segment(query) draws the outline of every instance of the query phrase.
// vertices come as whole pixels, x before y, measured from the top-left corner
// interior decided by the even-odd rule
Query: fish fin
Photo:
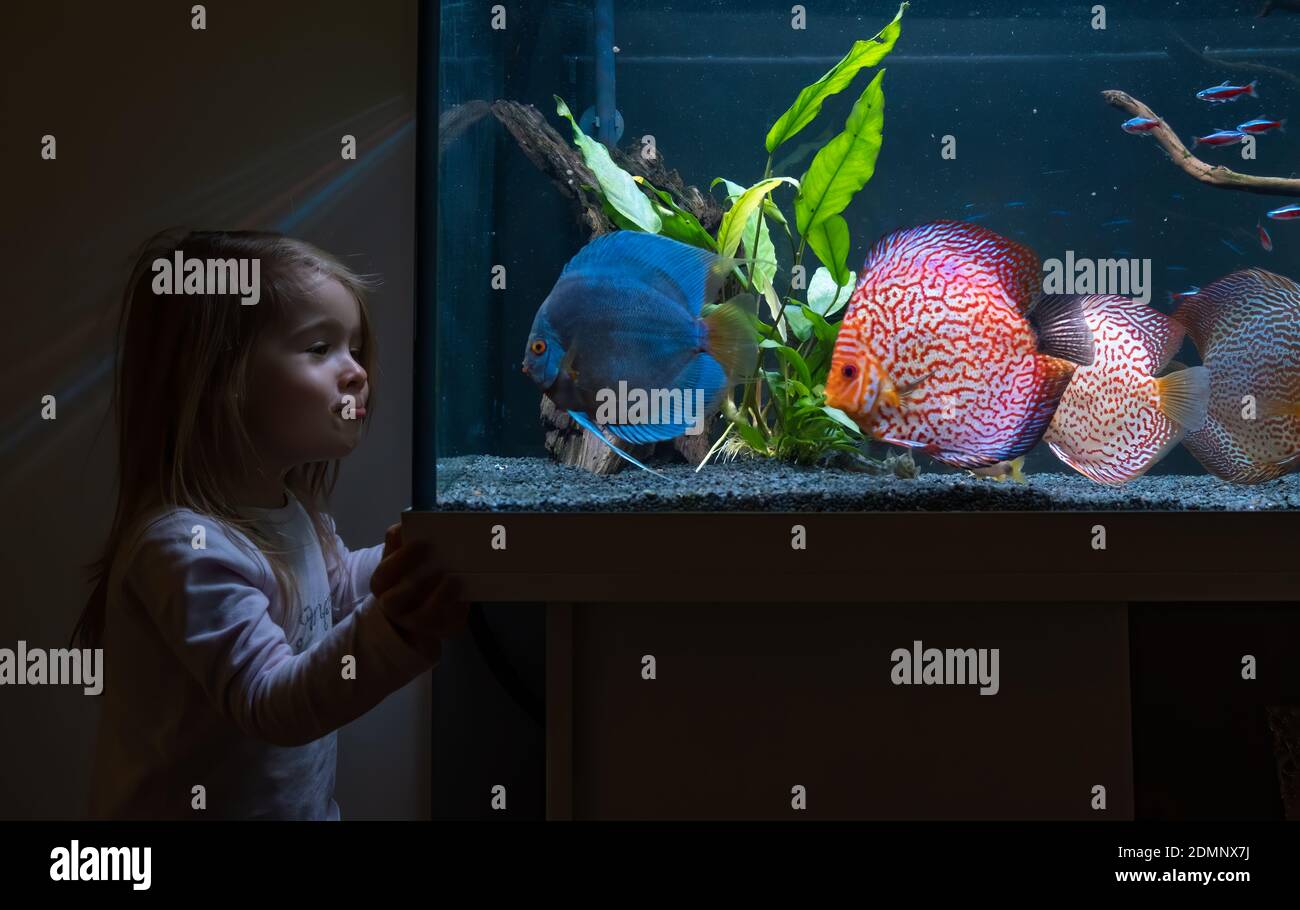
[[[630,443],[639,445],[652,444],[672,439],[684,434],[692,424],[685,422],[675,423],[645,424],[630,424],[626,425],[612,424],[606,424],[603,428],[618,438]]]
[[[1027,478],[1023,471],[1023,467],[1025,460],[1025,456],[1019,456],[1010,463],[1010,477],[1013,482],[1023,484],[1027,482]]]
[[[619,456],[639,468],[662,478],[663,474],[647,466],[633,456],[614,445],[604,434],[599,426],[585,413],[570,409],[568,413],[576,422],[615,452]]]
[[[1246,87],[1246,93],[1253,97],[1258,97],[1256,90],[1258,80],[1252,80]]]
[[[1047,356],[1067,360],[1082,366],[1092,365],[1094,358],[1093,335],[1084,316],[1083,304],[1086,298],[1075,295],[1048,295],[1043,297],[1029,315],[1029,320],[1037,335],[1039,352]]]
[[[1279,417],[1300,417],[1300,402],[1290,402],[1261,397],[1257,403],[1259,416],[1264,418]]]
[[[913,381],[894,387],[894,391],[896,398],[900,401],[909,397],[917,391],[924,382],[933,377],[935,371],[931,370],[923,376]],[[893,406],[897,406],[898,402],[896,401]]]
[[[709,413],[720,404],[721,398],[730,388],[732,384],[721,362],[708,352],[698,352],[671,382],[671,388],[682,389],[684,394],[696,389],[703,389],[705,393],[705,413]]]
[[[1203,426],[1206,418],[1210,387],[1209,370],[1202,366],[1184,369],[1156,379],[1159,407],[1162,413],[1188,432],[1195,432]]]
[[[572,377],[577,375],[571,371],[576,358],[577,350],[577,345],[575,343],[566,349],[558,368],[557,375],[563,375],[568,374]]]
[[[1029,248],[970,221],[941,220],[915,227],[896,231],[880,239],[868,254],[863,272],[870,272],[875,267],[889,269],[896,265],[899,270],[911,267],[912,252],[942,248],[949,254],[968,261],[997,276],[1003,288],[1022,314],[1027,312],[1036,290],[1040,290],[1042,269],[1038,256]]]
[[[652,290],[683,307],[690,315],[698,316],[702,305],[715,299],[734,264],[733,260],[719,256],[713,252],[659,235],[632,230],[619,230],[596,238],[583,247],[564,268],[561,275],[592,280],[626,279],[630,276],[641,280]]]
[[[715,308],[703,319],[707,332],[706,349],[721,366],[728,380],[736,381],[752,372],[757,361],[757,334],[754,324],[755,320],[756,304],[752,295],[740,295]]]

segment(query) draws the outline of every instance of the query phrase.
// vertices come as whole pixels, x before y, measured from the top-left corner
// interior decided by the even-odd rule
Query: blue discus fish
[[[702,306],[714,300],[737,260],[654,234],[625,230],[595,238],[573,257],[538,310],[529,334],[522,369],[553,402],[620,456],[645,470],[657,473],[611,443],[603,431],[633,444],[654,443],[683,435],[717,410],[723,397],[753,364],[757,355],[755,321],[749,310],[753,297],[736,298],[701,316]]]

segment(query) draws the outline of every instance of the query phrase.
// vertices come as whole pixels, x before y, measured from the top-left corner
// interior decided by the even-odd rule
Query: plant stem
[[[712,446],[696,469],[696,474],[700,471],[720,448],[728,435],[735,427],[734,423],[728,421],[727,425]]]

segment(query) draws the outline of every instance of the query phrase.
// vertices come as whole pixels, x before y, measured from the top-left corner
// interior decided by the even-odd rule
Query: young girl
[[[118,502],[107,546],[95,567],[96,588],[77,627],[82,647],[104,647],[105,683],[90,810],[95,818],[254,818],[335,819],[336,732],[438,661],[441,639],[463,628],[467,611],[423,544],[402,545],[398,524],[390,527],[385,544],[350,553],[321,508],[337,480],[339,461],[357,445],[363,420],[373,414],[375,345],[364,301],[367,284],[333,257],[303,242],[274,234],[249,232],[165,232],[148,241],[134,268],[124,297],[114,398],[119,436]],[[182,259],[259,270],[261,298],[247,306],[235,280],[222,293],[177,293],[163,279],[179,250]]]

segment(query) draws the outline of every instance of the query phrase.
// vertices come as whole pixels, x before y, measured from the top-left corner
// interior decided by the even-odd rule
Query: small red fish
[[[1121,128],[1127,133],[1134,134],[1141,134],[1149,132],[1157,128],[1162,124],[1162,120],[1142,117],[1134,117],[1121,124]]]
[[[1193,148],[1203,144],[1213,147],[1218,147],[1242,143],[1245,139],[1247,134],[1237,130],[1220,130],[1203,137],[1193,137]]]
[[[1076,298],[1060,297],[1035,305],[1041,294],[1041,263],[1034,251],[975,224],[942,221],[896,232],[881,239],[869,253],[837,337],[825,389],[827,404],[844,412],[867,433],[882,441],[913,448],[955,467],[974,469],[1014,460],[1039,442],[1076,368],[1093,360],[1092,335]]]
[[[1253,81],[1245,86],[1233,86],[1226,80],[1222,84],[1197,92],[1197,98],[1213,103],[1221,103],[1233,101],[1244,94],[1253,97],[1258,97],[1256,90],[1257,81]]]
[[[1261,224],[1257,222],[1257,233],[1260,244],[1263,249],[1268,252],[1272,252],[1274,248],[1273,242],[1268,232]]]
[[[1300,218],[1300,204],[1292,204],[1267,212],[1267,217],[1276,220],[1288,221]]]
[[[1273,120],[1257,118],[1238,125],[1237,130],[1254,135],[1258,135],[1263,134],[1275,129],[1281,132],[1285,133],[1285,119],[1279,120]]]
[[[1168,297],[1170,303],[1175,304],[1184,298],[1200,293],[1200,287],[1193,286],[1188,290],[1180,292],[1169,292]]]

